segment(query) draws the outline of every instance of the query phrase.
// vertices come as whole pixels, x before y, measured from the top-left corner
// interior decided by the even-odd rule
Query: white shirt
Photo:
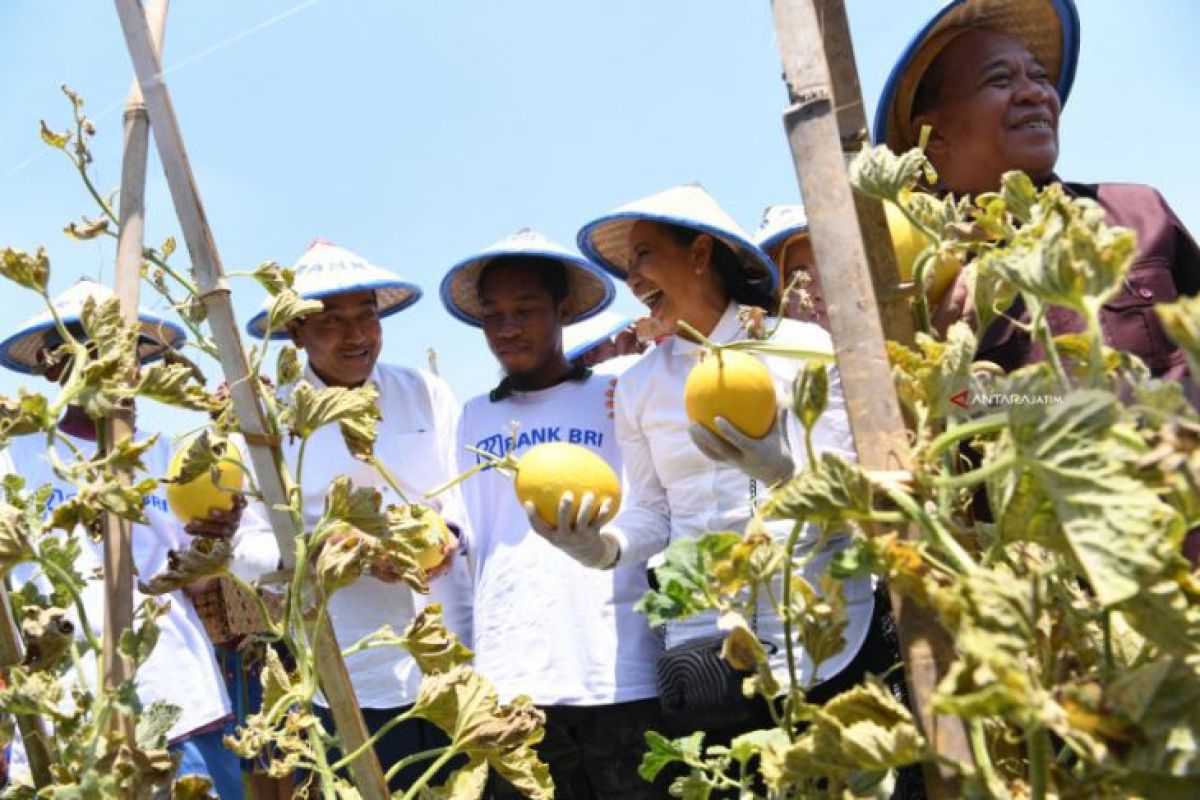
[[[619,377],[616,394],[616,427],[626,471],[625,508],[611,527],[621,546],[620,563],[639,563],[662,551],[670,541],[714,531],[743,531],[750,517],[750,479],[736,468],[711,461],[694,446],[687,432],[689,424],[684,405],[684,387],[689,371],[700,361],[702,347],[675,335],[655,347]],[[859,651],[873,610],[872,580],[865,578],[843,582],[850,620],[846,634],[847,646],[841,654],[822,663],[818,678],[824,680],[840,672]],[[836,370],[830,369],[829,406],[814,430],[813,442],[815,451],[833,451],[853,459],[854,448]],[[783,319],[773,341],[803,349],[831,351],[829,334],[814,324]],[[786,659],[782,623],[763,601],[755,625],[760,639],[775,645],[771,661],[772,670],[786,679]],[[707,613],[667,625],[667,648],[717,633],[714,613]],[[796,359],[760,357],[773,376],[779,401],[789,406],[792,378],[804,364]],[[731,303],[708,338],[718,344],[748,338],[737,319],[738,306]],[[846,539],[835,536],[825,550],[808,562],[802,573],[814,584]],[[805,464],[802,428],[790,413],[786,433],[799,468]],[[819,535],[810,525],[797,544],[797,554],[810,552]],[[766,527],[778,541],[786,540],[792,527],[790,522],[771,522]],[[803,654],[798,665],[802,683],[812,676],[812,662]],[[756,492],[759,504],[770,492],[756,481]]]
[[[180,590],[159,597],[170,602],[168,612],[159,619],[159,637],[155,647],[134,678],[142,705],[161,700],[181,708],[181,716],[167,734],[170,741],[230,715],[231,708],[224,681],[209,641],[193,604]],[[168,506],[162,486],[146,498],[144,509],[149,524],[132,524],[132,553],[135,570],[132,606],[136,609],[145,598],[137,589],[137,580],[147,581],[166,568],[168,551],[188,549],[192,541]],[[75,486],[60,479],[52,470],[44,436],[39,434],[14,438],[0,460],[0,475],[11,473],[22,475],[28,492],[48,483],[52,488],[50,510],[75,494]],[[105,595],[100,571],[103,567],[104,542],[94,541],[80,529],[76,535],[82,549],[75,566],[86,582],[81,598],[95,636],[103,635]],[[161,436],[141,457],[147,471],[134,479],[166,476],[171,454],[170,443]],[[35,563],[26,561],[13,569],[11,576],[15,586],[35,579],[44,592],[50,587]],[[69,437],[85,456],[92,457],[96,443],[73,437]],[[96,660],[88,656],[83,661],[86,679],[94,685],[96,675]],[[68,464],[74,459],[68,447],[56,442],[56,457]],[[67,609],[74,624],[80,625],[73,603]]]
[[[645,563],[632,563],[607,572],[584,567],[533,531],[517,498],[511,479],[495,470],[485,470],[462,484],[463,500],[470,520],[476,668],[496,685],[503,702],[524,693],[540,705],[588,706],[624,702],[656,696],[655,666],[661,650],[661,639],[632,607],[648,590]],[[459,468],[464,472],[482,459],[466,449],[467,445],[498,456],[514,450],[519,454],[541,442],[577,443],[602,457],[620,474],[620,455],[606,398],[613,379],[594,374],[584,382],[568,381],[543,391],[519,393],[494,403],[486,395],[474,398],[464,408],[459,434]],[[516,442],[512,438],[513,422],[518,424]]]
[[[446,496],[427,501],[423,494],[454,477],[452,453],[459,406],[443,380],[423,371],[377,363],[369,380],[378,388],[381,416],[374,453],[393,475],[410,503],[425,503],[447,513],[457,523]],[[333,595],[329,604],[330,617],[340,645],[345,648],[386,625],[401,635],[425,601],[403,583],[386,583],[366,575]],[[337,476],[346,475],[355,487],[373,487],[382,493],[384,506],[403,502],[377,470],[350,455],[336,423],[319,428],[309,439],[302,468],[303,517],[307,528],[314,527],[322,516],[327,490]],[[414,702],[422,674],[405,649],[396,646],[371,648],[346,657],[346,665],[360,706],[368,708],[394,708]],[[234,571],[250,581],[278,568],[279,550],[263,503],[250,501],[235,539]],[[295,476],[300,443],[284,441],[282,448],[287,467]],[[304,379],[319,389],[325,386],[309,366]],[[433,581],[435,593],[443,579]]]

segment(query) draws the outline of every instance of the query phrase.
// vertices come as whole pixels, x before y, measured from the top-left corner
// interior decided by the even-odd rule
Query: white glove
[[[565,553],[586,567],[601,569],[612,567],[619,557],[619,546],[615,537],[608,533],[602,533],[601,529],[608,516],[612,502],[611,498],[606,498],[595,508],[596,497],[589,491],[584,494],[577,507],[572,492],[564,492],[559,501],[557,527],[549,526],[538,514],[532,502],[525,502],[524,507],[534,531]]]
[[[689,426],[688,431],[693,443],[705,456],[714,461],[731,465],[768,486],[772,486],[790,479],[794,473],[794,462],[787,442],[783,434],[785,409],[776,419],[772,427],[762,439],[756,439],[748,436],[737,429],[726,419],[719,416],[714,419],[714,423],[721,432],[720,437],[698,422]]]

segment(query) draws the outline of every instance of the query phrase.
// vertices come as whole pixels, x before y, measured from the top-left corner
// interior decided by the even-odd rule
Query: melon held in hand
[[[168,468],[166,495],[168,504],[174,514],[185,524],[197,519],[207,518],[213,511],[228,511],[233,507],[237,494],[244,488],[245,474],[238,464],[223,459],[214,463],[200,475],[185,483],[169,482],[177,480],[183,470],[185,458],[190,448],[190,444],[177,449]],[[212,451],[219,455],[230,446],[221,440],[212,443]]]
[[[567,443],[553,442],[538,445],[530,449],[516,462],[514,486],[517,496],[522,503],[532,502],[540,518],[551,526],[557,526],[560,497],[569,491],[578,505],[585,493],[591,492],[595,498],[594,509],[598,510],[605,499],[610,499],[608,512],[602,523],[610,520],[616,513],[621,501],[621,487],[617,475],[605,460],[587,448]]]
[[[715,417],[723,417],[739,431],[753,438],[762,439],[771,429],[775,420],[777,404],[775,386],[768,368],[758,359],[747,353],[731,350],[705,351],[702,361],[690,370],[684,389],[684,397],[687,416],[693,422],[698,422],[717,435],[721,434],[714,422]]]

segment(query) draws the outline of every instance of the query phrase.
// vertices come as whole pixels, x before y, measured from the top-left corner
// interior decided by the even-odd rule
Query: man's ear
[[[573,298],[566,296],[558,305],[558,317],[561,324],[565,326],[574,315],[575,311]]]
[[[303,324],[303,320],[292,320],[286,324],[286,331],[293,345],[299,349],[305,349],[300,337],[300,330]]]
[[[710,267],[714,243],[713,237],[708,234],[701,234],[694,239],[690,245],[689,256],[691,260],[691,268],[697,274],[701,274],[705,268]]]

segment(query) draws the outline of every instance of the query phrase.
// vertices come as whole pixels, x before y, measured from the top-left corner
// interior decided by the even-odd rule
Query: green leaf
[[[39,248],[37,252],[31,256],[23,251],[5,247],[0,253],[0,274],[24,288],[34,290],[44,294],[47,290],[50,268],[49,259],[44,248]]]
[[[21,664],[31,671],[44,671],[50,669],[66,652],[74,637],[74,625],[61,608],[38,608],[26,617],[21,623],[21,633],[25,643],[25,654]]]
[[[23,388],[18,391],[18,397],[15,401],[8,397],[0,396],[0,447],[5,446],[10,438],[50,430],[56,423],[45,397],[39,394],[28,394]]]
[[[139,582],[139,589],[142,593],[150,595],[164,594],[183,587],[200,579],[219,574],[224,571],[232,556],[232,547],[228,540],[199,537],[193,537],[188,549],[180,551],[169,550],[166,569],[145,583]]]
[[[736,534],[707,534],[699,539],[685,538],[674,540],[663,553],[663,563],[654,569],[658,587],[650,591],[638,602],[636,609],[646,615],[650,626],[658,626],[672,620],[684,618],[713,608],[713,599],[709,593],[709,579],[705,572],[706,552],[722,553],[730,551],[742,538]]]
[[[281,293],[293,289],[295,273],[291,268],[284,268],[272,261],[259,264],[251,275],[263,288],[270,296],[277,296]]]
[[[663,769],[676,762],[697,761],[701,759],[705,732],[699,731],[678,739],[670,740],[655,731],[647,731],[646,738],[648,749],[644,755],[638,773],[646,781],[654,781]]]
[[[856,190],[877,199],[898,202],[901,192],[914,188],[929,161],[919,149],[913,149],[900,156],[895,155],[887,145],[880,145],[870,148],[864,145],[862,151],[856,155],[850,163],[849,172],[850,181]]]
[[[266,325],[266,330],[271,331],[285,330],[288,324],[309,315],[320,313],[324,307],[320,300],[308,300],[302,298],[290,288],[281,288],[274,296],[268,309]]]
[[[796,374],[793,384],[793,411],[805,429],[811,431],[827,407],[829,380],[826,365],[806,362],[804,368]]]
[[[856,465],[833,453],[825,452],[820,454],[816,468],[810,467],[784,485],[776,489],[763,507],[763,517],[769,519],[788,519],[800,522],[828,523],[849,520],[869,518],[873,512],[873,489],[864,472]]]
[[[59,134],[49,128],[45,120],[40,120],[40,135],[43,141],[48,145],[57,149],[63,150],[72,138],[72,134],[69,132]]]
[[[1156,303],[1154,308],[1168,336],[1180,347],[1187,359],[1191,376],[1196,380],[1200,380],[1200,341],[1200,296],[1180,297],[1175,303]]]
[[[17,564],[32,560],[35,555],[30,539],[26,516],[21,510],[7,503],[0,503],[0,575],[5,575]]]
[[[220,406],[197,380],[191,366],[177,363],[171,364],[161,362],[152,364],[142,369],[134,392],[137,396],[159,402],[167,405],[195,411],[209,412],[216,409]]]
[[[371,420],[378,421],[380,413],[377,407],[378,391],[369,384],[358,388],[330,387],[317,389],[305,381],[300,381],[293,391],[289,408],[285,412],[285,419],[292,433],[301,438],[307,438],[320,428],[334,422],[343,423],[352,422],[369,428]]]
[[[136,727],[136,737],[137,746],[142,749],[154,749],[166,747],[167,741],[167,733],[182,715],[182,708],[160,700],[153,702],[138,715]]]
[[[485,678],[463,664],[447,671],[426,675],[421,684],[413,710],[415,714],[434,723],[450,737],[452,747],[472,760],[483,760],[528,797],[540,799],[553,797],[553,787],[548,768],[537,756],[533,748],[543,738],[544,712],[536,708],[527,696],[519,696],[507,705],[499,704],[495,691]]]
[[[431,604],[420,611],[406,630],[401,643],[409,652],[425,675],[448,671],[461,665],[469,664],[473,657],[473,652],[461,643],[457,636],[444,626],[441,615],[443,610],[439,604]]]
[[[353,487],[348,476],[338,476],[330,486],[326,496],[324,516],[328,519],[342,521],[366,533],[376,537],[385,535],[388,530],[388,520],[381,508],[382,496],[377,489],[370,487]]]
[[[356,582],[374,559],[378,548],[378,540],[348,524],[339,522],[331,526],[332,533],[322,546],[317,559],[316,570],[322,589],[327,596]]]
[[[108,219],[100,218],[93,220],[84,217],[81,222],[71,222],[66,225],[63,230],[68,237],[77,241],[91,240],[107,232],[108,228]]]
[[[297,348],[291,345],[285,345],[279,349],[276,365],[276,382],[278,386],[287,386],[300,379],[303,371],[299,360]]]

